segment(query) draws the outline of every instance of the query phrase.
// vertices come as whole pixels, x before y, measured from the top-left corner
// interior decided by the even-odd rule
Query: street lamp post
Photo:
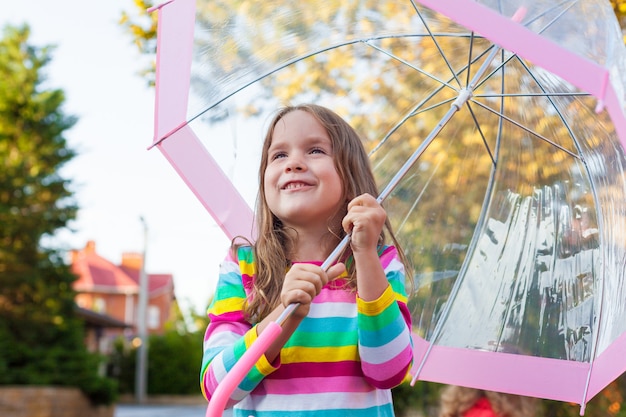
[[[148,227],[143,217],[140,217],[144,231],[144,236],[143,259],[141,265],[139,279],[139,291],[137,317],[137,328],[139,343],[137,350],[135,384],[135,392],[136,402],[142,404],[145,402],[147,382],[147,350],[148,352],[147,325],[148,281],[146,270],[146,262],[148,235]]]

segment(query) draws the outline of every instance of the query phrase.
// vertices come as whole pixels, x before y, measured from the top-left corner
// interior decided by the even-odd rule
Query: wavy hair
[[[290,250],[297,244],[297,236],[291,237],[282,223],[270,210],[266,201],[264,175],[268,162],[268,153],[276,125],[287,114],[294,111],[304,111],[313,116],[326,130],[331,141],[335,168],[342,182],[343,198],[346,203],[328,221],[328,235],[327,254],[331,252],[334,246],[346,235],[340,223],[333,219],[341,219],[347,214],[347,202],[364,193],[368,193],[374,196],[379,195],[368,156],[356,131],[342,118],[330,109],[314,104],[300,104],[279,109],[270,123],[263,143],[259,175],[260,183],[256,211],[258,230],[258,238],[254,246],[256,266],[256,277],[254,281],[250,298],[247,303],[246,312],[251,321],[260,321],[270,313],[280,302],[280,294],[284,276],[291,263],[289,259]],[[347,262],[348,274],[347,286],[352,289],[356,289],[356,273],[353,263]],[[408,273],[407,262],[387,220],[384,226],[397,249]],[[380,244],[385,243],[385,233],[381,231]],[[350,253],[345,253],[341,259],[346,261]]]

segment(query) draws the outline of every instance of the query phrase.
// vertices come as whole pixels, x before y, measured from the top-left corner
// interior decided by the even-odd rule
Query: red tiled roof
[[[110,292],[134,293],[138,292],[138,284],[132,279],[119,267],[101,257],[94,252],[83,250],[74,253],[72,265],[72,271],[79,276],[73,285],[74,289],[78,291],[92,291],[96,290],[101,291]]]
[[[76,291],[85,292],[139,293],[139,279],[141,260],[127,263],[118,266],[98,255],[95,250],[95,242],[90,241],[83,250],[72,252],[72,270],[78,277],[73,286]],[[148,293],[152,296],[164,292],[173,292],[173,274],[148,274]],[[138,258],[134,254],[128,258]]]
[[[148,274],[148,293],[151,295],[155,295],[155,293],[166,291],[170,291],[173,286],[173,278],[172,274]],[[129,267],[123,265],[119,267],[139,286],[139,282],[140,270],[135,268]]]

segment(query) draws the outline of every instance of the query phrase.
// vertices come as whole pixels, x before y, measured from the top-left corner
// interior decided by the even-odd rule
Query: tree
[[[0,160],[4,161],[0,174],[0,261],[0,384],[34,385],[60,385],[81,387],[97,402],[111,401],[109,382],[98,379],[96,358],[88,353],[84,343],[83,324],[76,316],[72,283],[76,278],[65,263],[59,250],[46,246],[44,242],[76,216],[77,209],[70,187],[71,182],[60,175],[59,169],[76,155],[68,146],[63,134],[75,124],[76,119],[63,113],[62,107],[65,99],[63,90],[46,88],[44,70],[51,59],[52,47],[36,47],[29,44],[29,26],[16,27],[8,26],[4,30],[4,38],[0,40]]]

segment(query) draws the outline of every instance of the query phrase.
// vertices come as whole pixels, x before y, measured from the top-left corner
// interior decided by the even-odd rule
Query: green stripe
[[[404,278],[404,274],[400,274],[399,271],[394,271],[396,272],[390,273],[387,277],[392,288],[394,292],[403,296],[406,296],[406,289],[404,281],[403,283]]]
[[[245,298],[246,296],[245,291],[242,286],[234,285],[230,285],[226,286],[222,286],[218,287],[216,292],[215,299],[220,300],[231,298]]]
[[[315,333],[296,331],[285,345],[285,347],[336,347],[353,346],[357,337],[357,330],[353,330],[348,332],[319,332]]]
[[[358,322],[359,328],[369,331],[376,331],[387,326],[388,324],[393,322],[397,319],[399,312],[397,306],[394,302],[379,314],[374,316],[370,316],[360,313],[358,315]]]

